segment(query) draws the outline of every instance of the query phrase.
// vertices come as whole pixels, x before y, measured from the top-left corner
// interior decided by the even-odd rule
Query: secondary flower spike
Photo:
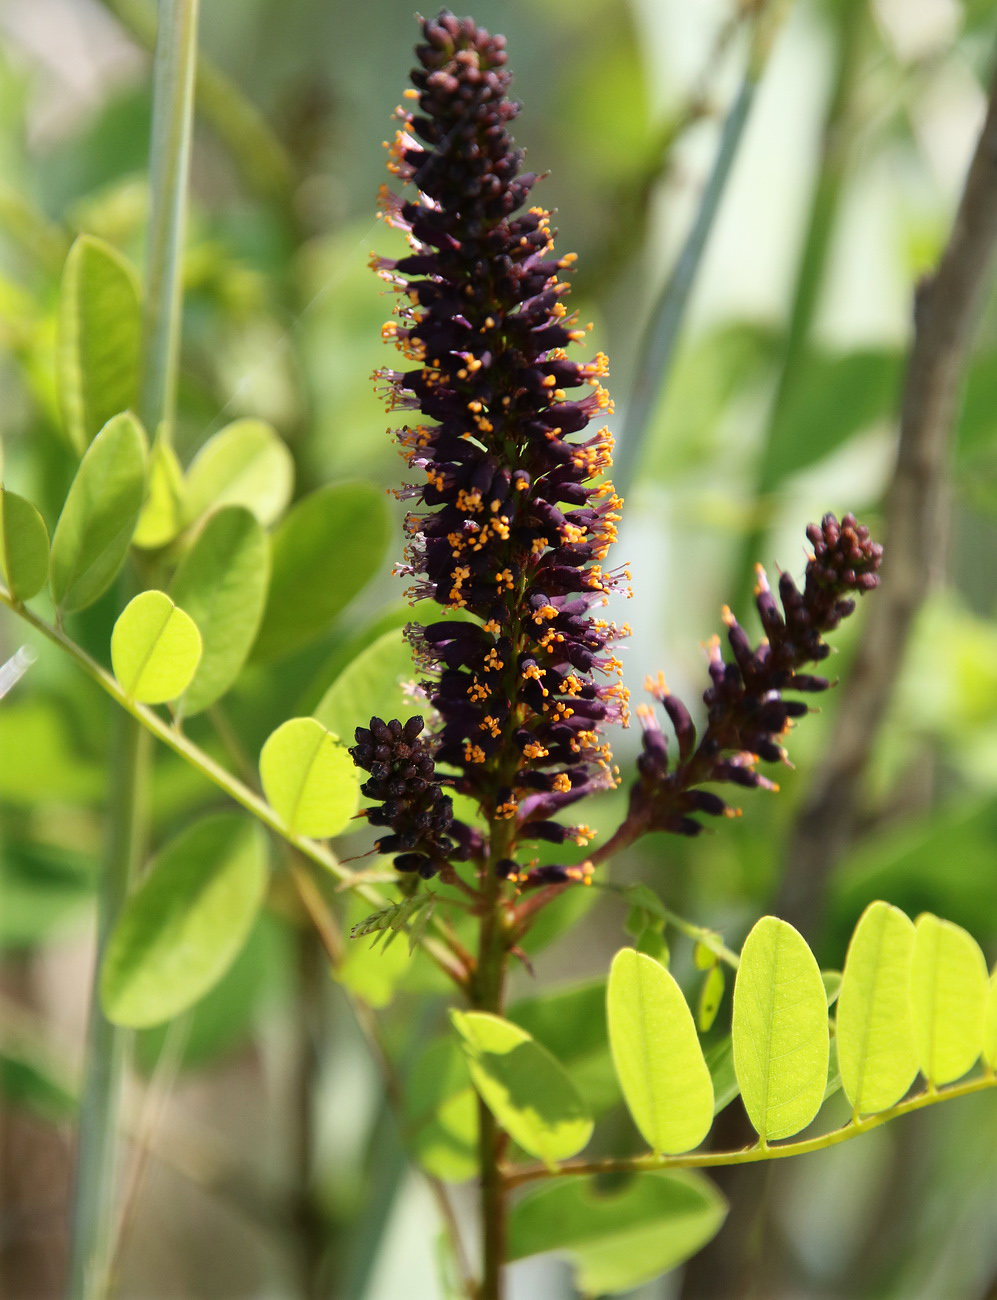
[[[401,295],[395,317],[383,330],[410,366],[381,372],[390,409],[420,413],[396,433],[417,480],[400,493],[416,502],[405,523],[409,539],[402,572],[414,578],[410,595],[435,600],[451,617],[409,630],[438,720],[434,760],[456,771],[454,786],[477,799],[488,819],[507,823],[500,872],[514,876],[515,844],[525,838],[585,842],[586,828],[565,828],[551,815],[613,779],[603,726],[627,720],[627,698],[612,645],[629,631],[595,615],[612,590],[627,585],[628,573],[607,566],[622,503],[608,478],[613,440],[607,428],[587,426],[613,408],[604,386],[607,360],[570,361],[566,349],[586,336],[564,304],[572,255],[556,256],[548,211],[526,204],[536,177],[521,170],[522,158],[507,129],[519,106],[509,99],[504,39],[446,11],[424,22],[407,108],[396,110],[401,126],[389,151],[389,171],[417,191],[405,200],[383,188],[380,201],[386,220],[405,235],[411,252],[397,259],[375,257],[377,272]]]
[[[744,787],[774,788],[772,782],[755,770],[758,760],[785,761],[781,738],[795,719],[809,711],[805,702],[783,699],[784,690],[815,694],[829,687],[827,679],[798,671],[805,664],[823,661],[831,651],[822,638],[855,609],[854,596],[876,588],[883,549],[850,514],[840,522],[830,513],[806,531],[814,552],[808,563],[802,593],[787,572],[778,579],[781,613],[760,565],[757,570],[756,603],[767,638],[753,651],[747,636],[727,608],[723,613],[733,660],[724,662],[718,637],[708,646],[711,684],[702,697],[707,709],[707,726],[700,741],[685,705],[667,691],[663,679],[647,684],[670,718],[678,746],[677,762],[669,769],[667,742],[652,709],[643,704],[637,711],[644,729],[643,750],[637,761],[639,779],[631,791],[629,813],[620,838],[632,839],[650,829],[695,836],[704,828],[694,814],[719,815],[732,812],[718,794],[696,788],[704,783],[731,783]]]

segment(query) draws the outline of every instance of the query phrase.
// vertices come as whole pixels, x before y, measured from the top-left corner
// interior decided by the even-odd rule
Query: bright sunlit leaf
[[[916,1074],[918,1065],[910,1003],[911,963],[914,940],[914,925],[902,911],[879,900],[868,906],[859,921],[849,945],[837,1008],[836,1025],[837,1054],[843,1089],[857,1114],[870,1114],[889,1108],[904,1096]]]
[[[563,1067],[523,1029],[500,1017],[486,1013],[451,1011],[450,1015],[466,1057],[475,1088],[501,1125],[524,1150],[550,1165],[574,1155],[586,1145],[594,1127],[589,1111]]]
[[[145,703],[160,703],[179,697],[192,680],[201,656],[201,636],[194,621],[163,592],[151,590],[139,594],[130,601],[115,623],[111,639],[111,658],[115,675],[130,698]]]
[[[345,747],[313,718],[293,718],[281,725],[265,742],[260,757],[260,776],[267,800],[292,833],[313,837],[333,836],[342,831],[357,810],[359,794],[358,771]]]
[[[101,1000],[106,1015],[113,1022],[138,1028],[163,1022],[193,1004],[221,978],[245,943],[263,899],[267,881],[265,836],[259,824],[239,814],[225,813],[203,819],[180,834],[160,852],[148,876],[128,900],[109,941],[101,976]]]
[[[769,916],[759,919],[744,942],[734,988],[732,1034],[735,1068],[745,1108],[755,1129],[765,1142],[794,1135],[811,1122],[822,1104],[827,1080],[829,1041],[826,992],[817,962],[803,937],[789,923]]]
[[[612,964],[607,991],[609,1037],[613,1060],[627,1106],[642,1136],[657,1154],[678,1154],[695,1148],[708,1133],[712,1123],[714,1099],[712,1083],[688,1005],[674,977],[652,958],[627,947],[616,954]]]
[[[176,537],[184,525],[183,508],[183,472],[176,454],[168,443],[159,439],[150,451],[148,471],[148,494],[142,509],[133,539],[134,545],[147,549],[164,547]]]
[[[961,927],[925,912],[916,921],[911,970],[911,1001],[915,1041],[920,1069],[927,1079],[937,1086],[959,1078],[973,1066],[983,1049],[985,1011],[989,990],[988,972],[982,952],[973,937]]]

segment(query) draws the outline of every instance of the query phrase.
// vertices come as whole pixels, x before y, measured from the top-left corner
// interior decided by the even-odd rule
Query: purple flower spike
[[[400,492],[416,504],[406,520],[409,543],[400,571],[414,579],[409,595],[433,600],[458,617],[409,631],[436,716],[435,759],[455,771],[454,786],[477,799],[486,818],[512,822],[511,853],[519,838],[553,837],[550,813],[614,779],[603,727],[627,721],[627,699],[612,645],[629,631],[594,615],[611,591],[627,587],[627,570],[606,567],[623,504],[606,475],[611,466],[612,437],[605,426],[590,433],[589,422],[613,410],[604,386],[608,360],[570,361],[566,349],[586,336],[564,304],[573,255],[556,256],[549,213],[539,206],[523,210],[536,178],[520,171],[522,159],[507,130],[519,107],[509,99],[504,40],[446,11],[425,22],[407,107],[396,110],[401,126],[389,151],[389,170],[417,192],[405,200],[383,190],[380,203],[388,223],[405,234],[411,252],[398,259],[374,258],[376,271],[401,295],[395,318],[382,331],[409,365],[379,372],[392,410],[419,411],[424,420],[396,431],[406,460],[419,477]],[[581,841],[582,827],[564,833]]]
[[[647,830],[661,830],[696,836],[704,827],[692,814],[738,815],[716,795],[696,788],[707,782],[730,783],[749,788],[779,788],[755,770],[758,761],[786,762],[781,740],[796,718],[809,712],[805,702],[783,699],[784,690],[813,693],[828,689],[828,679],[797,671],[804,663],[823,661],[830,649],[822,638],[855,609],[854,595],[877,587],[882,550],[851,514],[840,522],[831,514],[806,530],[815,552],[808,563],[802,594],[788,573],[779,577],[781,612],[759,565],[755,599],[766,637],[756,649],[727,607],[723,612],[732,659],[724,661],[719,637],[708,645],[710,685],[703,696],[709,722],[699,744],[687,709],[667,689],[662,676],[646,685],[661,703],[672,722],[679,748],[678,761],[669,771],[666,740],[650,706],[640,705],[637,711],[644,730],[643,750],[637,761],[639,780],[632,788],[628,816],[620,838],[630,840]]]

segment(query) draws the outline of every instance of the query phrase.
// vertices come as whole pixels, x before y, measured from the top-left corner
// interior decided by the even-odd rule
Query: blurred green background
[[[942,248],[982,116],[997,27],[992,0],[797,0],[778,34],[691,301],[675,367],[626,482],[627,513],[616,555],[633,568],[627,684],[663,668],[672,690],[693,704],[706,684],[702,651],[725,599],[754,631],[744,593],[748,559],[802,572],[806,522],[852,509],[876,531],[892,462],[913,286]],[[369,374],[389,361],[379,336],[391,305],[367,267],[370,250],[390,251],[394,237],[373,217],[393,108],[405,87],[416,30],[410,5],[394,0],[204,0],[177,445],[185,464],[208,435],[241,414],[271,420],[295,455],[298,496],[329,480],[360,477],[391,488],[403,473]],[[350,1300],[436,1300],[435,1210],[404,1158],[361,1037],[290,897],[278,887],[249,949],[163,1052],[162,1034],[142,1033],[121,1124],[132,1139],[118,1270],[121,1297],[330,1296]],[[559,228],[559,250],[579,253],[573,303],[611,359],[616,430],[623,426],[649,312],[693,218],[724,113],[738,88],[755,7],[742,0],[481,0],[473,16],[507,38],[523,111],[514,130]],[[0,1275],[11,1297],[59,1295],[74,1102],[92,950],[92,887],[100,856],[110,704],[52,649],[38,645],[39,661],[0,704],[0,1080],[2,1090]],[[0,16],[0,412],[5,485],[35,501],[52,526],[75,464],[58,419],[54,374],[55,320],[62,261],[76,232],[96,233],[142,264],[150,103],[148,45],[156,10],[143,0],[3,0]],[[997,318],[991,300],[975,347],[953,456],[945,582],[924,607],[866,783],[861,838],[834,875],[822,933],[809,936],[825,964],[840,966],[852,924],[872,897],[961,922],[997,957]],[[997,1277],[993,1098],[979,1097],[906,1120],[865,1140],[767,1173],[761,1187],[765,1249],[758,1296],[981,1298]],[[657,837],[614,868],[618,879],[647,879],[674,908],[738,941],[777,892],[793,816],[827,745],[835,700],[795,732],[781,795],[745,797],[743,819],[689,844]],[[375,579],[319,641],[270,670],[252,666],[225,704],[229,722],[249,755],[282,719],[307,709],[357,651],[398,618],[400,530]],[[354,953],[353,988],[384,1011],[386,1034],[405,1072],[441,1023],[440,987],[396,946],[389,955]],[[604,973],[623,935],[624,909],[589,890],[577,926],[554,917],[549,943],[516,979],[517,995]],[[218,798],[173,755],[156,755],[153,838],[160,841]],[[570,1296],[565,1266],[543,1259],[513,1269],[515,1298]],[[106,599],[77,619],[77,637],[104,659],[113,609]],[[0,619],[0,662],[25,639],[21,625]],[[834,672],[844,676],[859,626],[840,634]],[[623,794],[586,816],[611,831]],[[676,1276],[642,1290],[643,1300],[681,1295]],[[695,987],[687,949],[675,943],[675,969]],[[620,736],[616,759],[628,770],[636,737]]]

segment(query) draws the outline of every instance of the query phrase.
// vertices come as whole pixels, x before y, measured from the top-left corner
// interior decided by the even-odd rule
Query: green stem
[[[142,375],[139,415],[148,430],[171,444],[176,401],[182,309],[182,285],[181,266],[186,220],[187,195],[193,120],[193,98],[197,51],[198,0],[161,0],[154,60],[153,110],[150,161],[150,210],[143,326]]]
[[[72,1300],[104,1296],[109,1284],[109,1267],[116,1235],[117,1127],[122,1078],[129,1040],[128,1032],[110,1023],[101,1012],[99,978],[105,948],[143,854],[147,812],[145,804],[150,747],[148,734],[125,715],[118,717],[112,785],[114,804],[109,822],[106,859],[98,896],[98,928],[96,958],[89,1013],[86,1063],[81,1099],[78,1150],[72,1206],[72,1238],[68,1290]]]
[[[669,381],[679,336],[694,282],[732,170],[764,68],[785,6],[777,3],[760,17],[755,28],[750,56],[740,89],[724,121],[716,156],[693,222],[673,270],[652,309],[640,348],[633,385],[627,396],[625,416],[616,459],[614,477],[620,493],[626,498],[634,481],[654,413]]]
[[[595,1174],[644,1172],[653,1170],[741,1165],[785,1158],[817,1152],[846,1142],[899,1117],[944,1101],[985,1091],[997,1086],[997,1076],[990,1072],[942,1089],[932,1087],[875,1115],[870,1115],[825,1134],[795,1142],[767,1145],[758,1144],[739,1151],[697,1152],[674,1156],[658,1156],[651,1154],[633,1157],[592,1161],[568,1161],[553,1169],[540,1165],[530,1165],[508,1170],[504,1177],[505,1188],[510,1190],[529,1182],[550,1178]]]

